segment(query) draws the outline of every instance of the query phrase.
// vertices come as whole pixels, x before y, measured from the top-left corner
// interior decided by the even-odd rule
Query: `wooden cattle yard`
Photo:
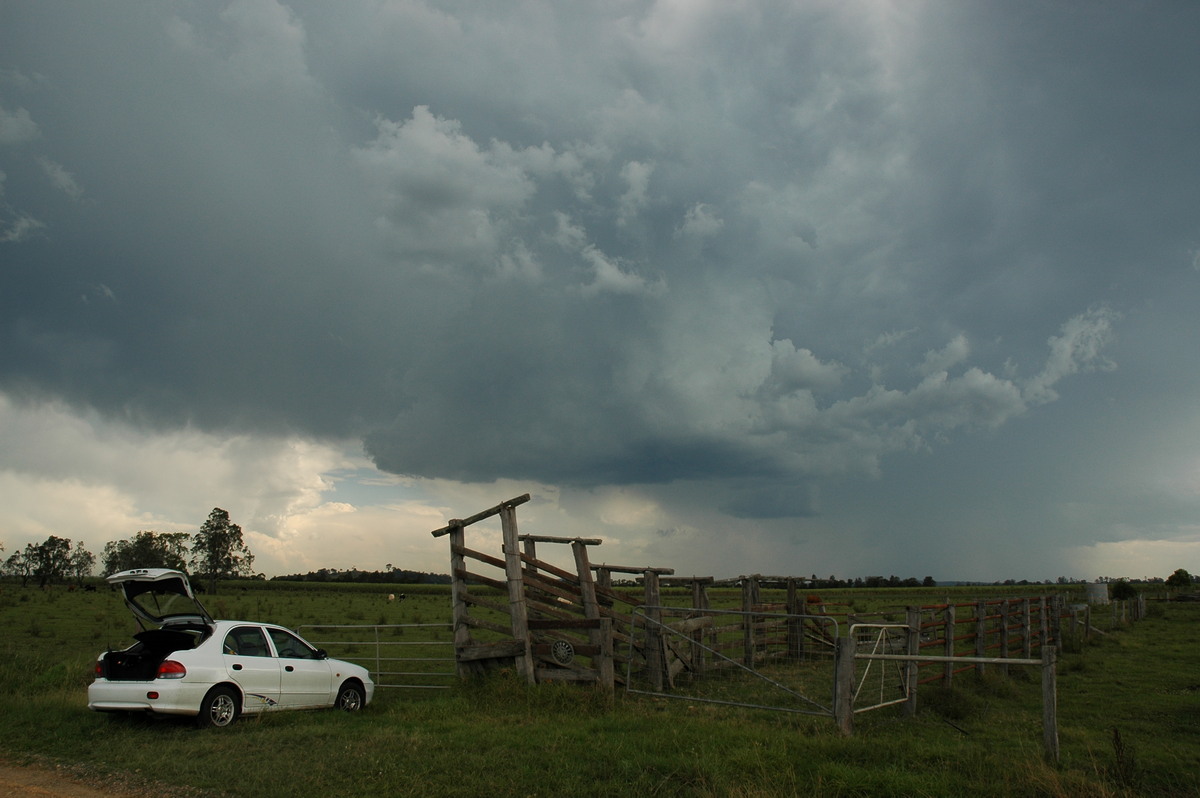
[[[669,567],[593,564],[591,554],[601,539],[519,534],[515,508],[531,499],[527,493],[433,531],[433,537],[449,537],[452,584],[452,621],[456,671],[460,678],[508,667],[529,683],[567,681],[592,684],[611,694],[619,682],[628,691],[673,697],[681,690],[691,700],[743,703],[698,696],[694,686],[727,670],[751,674],[777,687],[782,701],[804,705],[787,709],[831,716],[845,733],[851,732],[853,714],[899,703],[915,712],[917,685],[936,681],[949,687],[956,675],[969,670],[982,674],[988,667],[1042,666],[1045,740],[1048,757],[1057,758],[1053,662],[1063,646],[1063,618],[1071,635],[1096,633],[1087,606],[1067,606],[1061,595],[995,599],[906,607],[898,613],[868,614],[829,604],[803,590],[808,580],[796,577],[752,575],[719,581],[709,576],[678,577]],[[501,527],[500,556],[467,545],[468,528],[498,515]],[[899,693],[864,700],[862,688],[873,666],[899,666],[901,678],[890,682]],[[569,547],[574,569],[560,567],[539,556],[539,549]],[[786,664],[803,665],[810,682],[804,687],[786,684]],[[665,607],[662,591],[689,596],[688,607]],[[735,590],[738,606],[713,607],[713,590],[719,589],[725,605]],[[855,686],[856,661],[863,663],[862,681]],[[766,588],[783,601],[763,601]]]

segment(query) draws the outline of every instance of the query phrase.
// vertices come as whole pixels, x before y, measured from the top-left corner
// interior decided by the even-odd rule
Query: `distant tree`
[[[26,555],[32,559],[32,576],[38,580],[38,584],[43,587],[56,581],[63,581],[70,570],[71,540],[52,535],[44,542],[36,546],[29,544],[26,549]]]
[[[218,578],[251,575],[254,557],[243,540],[241,527],[231,521],[228,512],[220,508],[214,508],[206,521],[192,539],[192,563],[195,573],[208,578],[210,592],[215,593]]]
[[[1131,599],[1137,597],[1137,590],[1127,581],[1122,578],[1110,584],[1111,597],[1113,600],[1122,601]]]
[[[3,568],[5,574],[19,578],[24,588],[33,572],[33,563],[32,556],[33,544],[28,544],[25,550],[19,550],[14,552],[5,560]]]
[[[68,571],[77,585],[82,586],[84,579],[92,574],[96,563],[96,555],[85,549],[82,541],[76,543],[69,556]]]
[[[1183,588],[1190,588],[1192,584],[1192,577],[1187,570],[1181,568],[1174,571],[1174,573],[1166,579],[1165,584],[1170,587]]]
[[[922,586],[925,587],[936,587],[937,583],[932,576],[927,576],[923,579]]]
[[[107,576],[118,572],[135,568],[166,568],[180,570],[187,570],[189,534],[181,532],[169,533],[159,533],[152,531],[139,531],[133,538],[106,543],[102,558],[102,575]]]

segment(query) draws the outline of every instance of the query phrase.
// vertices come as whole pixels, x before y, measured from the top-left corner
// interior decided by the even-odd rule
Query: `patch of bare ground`
[[[17,763],[0,758],[0,798],[165,798],[169,796],[186,796],[194,798],[213,794],[189,790],[154,782],[136,775],[101,773],[83,766],[70,766],[34,761]]]

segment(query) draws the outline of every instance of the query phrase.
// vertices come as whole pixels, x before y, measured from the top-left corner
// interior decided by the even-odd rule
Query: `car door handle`
[[[235,670],[241,670],[243,666],[239,663],[232,665],[232,669]]]
[[[287,672],[292,672],[294,671],[294,667],[290,665],[288,665],[284,667]]]

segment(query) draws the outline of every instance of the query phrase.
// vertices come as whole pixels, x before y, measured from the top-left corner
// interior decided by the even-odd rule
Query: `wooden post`
[[[615,680],[611,623],[602,623],[600,628],[588,631],[589,643],[599,647],[600,653],[593,658],[593,663],[598,675],[600,687],[611,695],[615,688]],[[580,540],[576,540],[571,543],[579,579],[581,598],[585,617],[593,620],[602,618],[587,551],[587,544]]]
[[[975,656],[981,658],[985,656],[986,652],[987,620],[987,604],[985,600],[978,600],[975,605]],[[985,672],[985,664],[981,662],[976,664],[976,672],[981,678]]]
[[[835,644],[835,675],[832,699],[835,723],[843,736],[851,736],[853,732],[853,696],[855,676],[855,661],[856,646],[853,636],[838,637]]]
[[[1063,608],[1065,604],[1065,597],[1061,595],[1053,595],[1051,602],[1051,610],[1052,616],[1050,620],[1050,630],[1056,651],[1061,654],[1063,650],[1063,638],[1061,628],[1061,624],[1063,612]]]
[[[944,657],[955,657],[956,617],[956,609],[954,605],[947,602],[945,610],[944,635]],[[943,686],[947,688],[952,686],[954,663],[948,661],[944,663],[943,678]]]
[[[1032,617],[1031,604],[1030,599],[1026,598],[1022,600],[1022,657],[1028,659],[1032,657],[1032,643],[1033,639],[1032,626]]]
[[[1046,758],[1055,765],[1059,762],[1059,742],[1057,720],[1056,662],[1057,652],[1054,646],[1042,646],[1042,688],[1043,710],[1043,733]]]
[[[665,664],[665,657],[663,649],[663,639],[660,626],[662,617],[658,573],[648,568],[644,573],[644,599],[646,603],[646,655],[651,687],[654,692],[662,692],[664,688]]]
[[[1047,599],[1044,595],[1039,598],[1039,645],[1046,646],[1049,641],[1048,612]]]
[[[755,646],[753,605],[758,601],[758,585],[757,578],[752,576],[742,578],[742,604],[743,644],[743,661],[746,667],[751,669],[755,668]]]
[[[802,606],[799,601],[796,580],[789,577],[786,584],[786,610],[788,617],[786,632],[787,646],[787,659],[795,661],[803,658],[803,619],[798,617]]]
[[[465,557],[460,553],[465,545],[465,534],[463,525],[452,526],[449,532],[451,554],[450,559],[452,582],[452,617],[454,644],[456,652],[472,644],[469,621],[468,607],[463,597],[466,592],[466,582],[461,576],[466,570]],[[468,675],[469,664],[456,660],[456,673],[461,678]]]
[[[525,566],[529,569],[531,573],[537,574],[536,557],[536,541],[528,536],[522,536],[525,538],[520,542],[522,543],[523,551],[528,561]]]
[[[514,657],[514,663],[517,673],[532,685],[536,680],[528,622],[528,611],[525,599],[524,585],[516,519],[516,511],[514,505],[503,505],[500,510],[509,604],[511,617],[511,628],[513,637],[524,644],[523,654]]]
[[[1002,659],[1010,657],[1009,650],[1009,601],[1006,597],[1002,602],[1000,606],[1000,650],[999,655]],[[1006,677],[1009,673],[1009,669],[1007,665],[1002,665],[1001,669]]]
[[[708,653],[703,644],[706,627],[699,627],[692,634],[693,644],[691,645],[692,667],[697,675],[705,673],[708,659]],[[695,577],[692,581],[692,607],[701,618],[709,608],[708,596],[705,581]]]
[[[904,676],[906,700],[905,707],[905,714],[909,717],[915,716],[917,709],[917,692],[919,664],[915,659],[904,662]],[[920,654],[921,612],[918,607],[911,606],[906,609],[907,634],[906,638],[906,653],[914,657]]]

